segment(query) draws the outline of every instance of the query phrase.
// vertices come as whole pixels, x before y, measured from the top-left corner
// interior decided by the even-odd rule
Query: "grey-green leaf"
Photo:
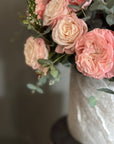
[[[91,11],[100,10],[104,11],[105,13],[110,14],[110,10],[107,6],[102,3],[102,1],[96,1],[91,5],[90,9]]]
[[[50,66],[52,63],[50,60],[44,59],[38,59],[38,63],[46,67]]]
[[[31,90],[36,90],[36,86],[30,83],[28,85],[27,83],[27,88],[29,88]]]
[[[114,24],[114,14],[110,14],[106,16],[106,20],[107,22],[110,26]]]
[[[106,88],[99,88],[101,89],[96,89],[99,91],[111,94],[114,94],[114,91],[110,89]]]
[[[37,84],[39,86],[40,86],[44,85],[47,81],[47,77],[46,76],[42,76],[41,80],[40,78]]]
[[[89,103],[92,108],[94,108],[97,103],[97,100],[94,96],[90,96],[89,99]]]
[[[51,26],[50,26],[44,31],[43,35],[45,35],[51,31]]]
[[[107,6],[108,8],[112,8],[113,5],[114,7],[114,0],[107,0]]]
[[[69,8],[76,9],[80,9],[80,6],[72,5],[68,5]]]
[[[50,87],[51,86],[55,84],[55,80],[50,80],[49,83]]]
[[[36,91],[41,94],[43,94],[43,90],[39,87],[37,87]]]
[[[51,65],[50,69],[51,69],[50,73],[52,77],[57,78],[57,77],[59,73],[57,69],[52,65]]]
[[[59,82],[61,79],[61,75],[59,73],[55,80],[57,82]]]

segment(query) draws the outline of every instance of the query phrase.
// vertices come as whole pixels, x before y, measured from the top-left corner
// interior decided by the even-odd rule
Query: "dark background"
[[[64,67],[60,65],[58,67],[62,73],[62,77],[61,82],[54,85],[54,86],[49,87],[47,84],[44,88],[46,92],[42,95],[37,94],[33,95],[30,92],[26,87],[27,82],[35,82],[36,78],[32,69],[25,65],[23,52],[24,48],[24,44],[26,40],[30,35],[30,31],[29,33],[24,26],[20,23],[18,15],[20,13],[24,14],[26,7],[26,0],[0,0],[0,144],[25,144],[23,143],[30,144],[48,144],[49,140],[50,129],[52,125],[57,119],[63,115],[67,114],[68,105],[69,85],[69,73],[70,73],[69,69]]]

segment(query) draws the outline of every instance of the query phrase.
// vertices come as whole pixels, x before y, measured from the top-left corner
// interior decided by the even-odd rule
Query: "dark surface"
[[[68,129],[67,122],[67,117],[64,117],[62,118],[55,123],[52,128],[51,133],[51,140],[52,144],[81,144],[75,140],[71,135]]]

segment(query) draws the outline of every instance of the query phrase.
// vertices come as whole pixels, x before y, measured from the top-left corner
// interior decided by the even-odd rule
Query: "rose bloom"
[[[74,1],[69,0],[69,4],[72,4],[78,6],[82,5],[82,9],[83,9],[91,4],[92,0],[86,1],[88,0],[72,0]],[[75,11],[76,11],[76,10],[75,9]]]
[[[91,77],[93,77],[99,79],[106,78],[110,78],[114,76],[114,36],[112,32],[112,31],[105,29],[99,29],[97,28],[87,33],[77,41],[75,48],[76,52],[76,61],[77,69],[85,75]]]
[[[35,14],[39,16],[36,17],[39,19],[43,19],[43,16],[46,5],[49,1],[50,0],[35,0],[36,6],[35,10]]]
[[[43,39],[40,38],[34,39],[35,38],[31,36],[31,37],[28,38],[25,45],[24,52],[26,64],[30,66],[31,67],[36,70],[37,69],[43,72],[44,72],[45,76],[46,74],[48,70],[48,69],[42,66],[38,63],[38,59],[48,59],[48,53],[49,53],[47,48]]]
[[[63,16],[68,14],[69,10],[68,12],[68,6],[67,8],[68,4],[68,0],[51,0],[46,6],[46,8],[44,12],[43,23],[44,26],[47,26],[52,24],[54,26],[59,18]]]
[[[52,37],[53,39],[58,45],[56,49],[57,54],[58,53],[61,53],[66,52],[68,54],[73,54],[74,52],[74,47],[76,42],[82,35],[86,33],[88,29],[87,30],[87,26],[85,22],[77,17],[75,13],[71,13],[73,14],[66,16],[59,20],[58,21],[56,25],[53,29],[52,33]]]

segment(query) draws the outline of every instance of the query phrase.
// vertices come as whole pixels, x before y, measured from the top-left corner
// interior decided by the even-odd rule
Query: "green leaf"
[[[51,26],[50,26],[44,31],[43,35],[44,35],[48,34],[51,30]]]
[[[110,10],[113,15],[114,13],[114,4]]]
[[[110,14],[110,9],[103,3],[101,2],[103,1],[94,1],[94,3],[90,6],[90,10],[93,11],[97,10],[101,10],[108,14]]]
[[[27,83],[27,88],[29,88],[31,90],[36,90],[36,86],[30,83],[28,85]]]
[[[57,77],[59,73],[57,69],[52,65],[50,67],[51,70],[50,73],[52,77],[57,78]]]
[[[45,67],[47,67],[51,65],[52,63],[52,61],[50,60],[44,59],[40,59],[39,58],[38,63],[44,66]]]
[[[61,79],[61,75],[59,73],[55,80],[57,82],[59,82]]]
[[[43,90],[39,87],[37,87],[36,91],[41,94],[43,94]]]
[[[39,86],[40,86],[44,85],[47,81],[47,77],[46,76],[42,76],[41,79],[40,78],[37,84]]]
[[[96,90],[101,91],[106,93],[113,94],[114,94],[114,91],[110,89],[106,88],[101,88]]]
[[[74,5],[70,4],[72,5],[68,5],[69,8],[76,9],[80,9],[82,7]]]
[[[112,5],[114,8],[114,0],[107,0],[107,6],[108,8],[112,8]]]
[[[114,14],[110,14],[106,16],[106,20],[107,22],[110,26],[114,24]]]
[[[93,96],[89,97],[89,103],[92,108],[94,108],[97,103],[97,99]]]
[[[50,87],[51,86],[55,84],[55,80],[50,80],[49,83]]]

